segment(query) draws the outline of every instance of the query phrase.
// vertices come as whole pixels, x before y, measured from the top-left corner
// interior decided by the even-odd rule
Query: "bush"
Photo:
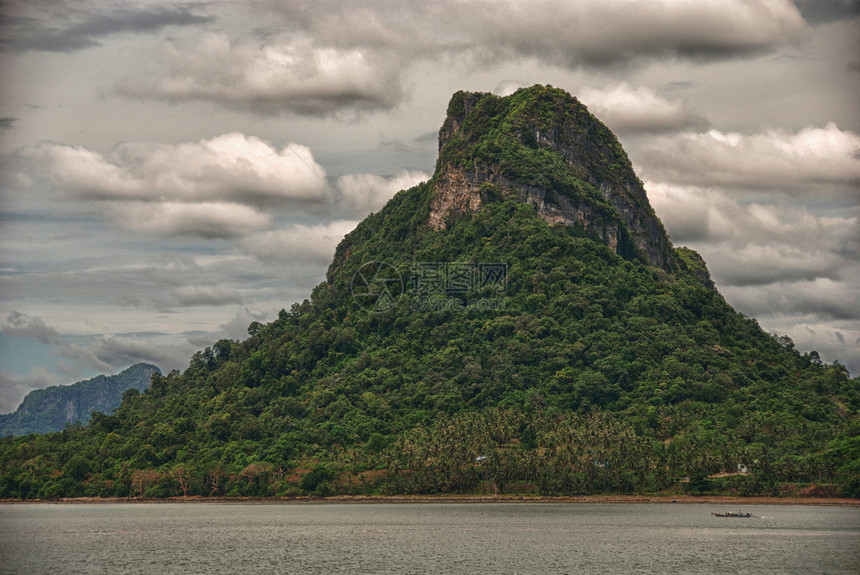
[[[323,481],[323,482],[319,484],[313,493],[320,497],[327,497],[333,495],[335,491],[331,484],[327,481]]]
[[[335,479],[337,474],[325,464],[319,464],[301,478],[299,486],[302,490],[308,493],[314,492],[324,483],[328,483]],[[327,488],[331,489],[330,484]]]
[[[377,453],[381,451],[386,447],[388,443],[385,437],[381,434],[377,432],[373,432],[369,437],[367,442],[365,446],[365,451],[369,453]]]

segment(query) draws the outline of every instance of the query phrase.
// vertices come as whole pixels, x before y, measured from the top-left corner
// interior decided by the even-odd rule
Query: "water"
[[[0,505],[0,572],[25,574],[84,573],[136,574],[337,573],[453,573],[702,574],[743,572],[754,574],[860,574],[860,508],[788,506],[744,506],[757,518],[713,518],[711,511],[725,511],[720,506],[668,504],[542,504],[520,503],[476,504],[360,504],[338,503],[304,504],[163,504],[32,505],[28,504]]]

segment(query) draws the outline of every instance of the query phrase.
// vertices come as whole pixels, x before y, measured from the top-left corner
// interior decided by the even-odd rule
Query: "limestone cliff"
[[[439,157],[433,182],[434,189],[430,205],[429,225],[438,230],[446,227],[446,219],[452,215],[479,211],[487,202],[513,197],[534,207],[547,223],[578,226],[600,237],[615,251],[628,258],[640,257],[661,268],[668,269],[673,265],[673,252],[664,228],[651,207],[642,184],[615,136],[577,100],[562,90],[546,86],[533,86],[503,98],[484,93],[457,92],[449,104],[447,116],[439,134]]]
[[[0,415],[0,437],[11,435],[25,435],[31,433],[47,433],[62,430],[66,424],[87,423],[93,411],[109,413],[120,405],[124,393],[130,389],[141,391],[149,387],[152,374],[161,371],[156,366],[142,363],[130,367],[118,374],[110,376],[100,375],[92,379],[68,385],[63,385],[34,390],[28,393],[15,412]]]

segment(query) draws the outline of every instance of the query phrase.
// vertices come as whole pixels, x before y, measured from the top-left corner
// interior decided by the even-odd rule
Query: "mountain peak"
[[[547,223],[575,226],[597,235],[617,253],[628,259],[643,259],[660,268],[669,269],[673,263],[672,247],[664,228],[654,212],[626,154],[614,134],[575,98],[563,90],[549,86],[535,85],[505,97],[482,93],[458,91],[448,105],[447,116],[439,133],[439,156],[433,180],[429,225],[436,230],[447,228],[447,219],[456,214],[477,213],[488,203],[511,197],[534,207]]]

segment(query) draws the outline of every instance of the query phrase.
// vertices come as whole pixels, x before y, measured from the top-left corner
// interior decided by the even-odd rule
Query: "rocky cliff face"
[[[66,424],[78,422],[87,423],[93,411],[109,413],[119,406],[126,391],[133,388],[141,391],[149,387],[152,374],[161,371],[156,366],[142,363],[130,367],[122,372],[112,376],[101,375],[92,379],[65,386],[55,386],[30,392],[15,412],[0,415],[0,437],[8,435],[25,435],[31,433],[46,433],[62,430]]]
[[[439,135],[439,153],[430,208],[429,225],[438,230],[446,227],[446,218],[452,215],[479,211],[486,203],[509,197],[533,206],[544,220],[551,224],[578,226],[598,235],[610,248],[626,257],[642,256],[653,265],[666,269],[673,265],[672,248],[664,229],[649,203],[644,189],[615,136],[580,103],[564,91],[545,86],[534,86],[502,99],[491,94],[457,92],[450,102],[447,116]]]
[[[476,166],[474,170],[467,171],[457,167],[448,167],[439,174],[432,199],[429,225],[435,229],[440,230],[446,227],[445,218],[454,213],[479,212],[483,205],[498,198],[498,193],[515,196],[522,202],[533,206],[541,217],[550,224],[560,224],[583,227],[595,233],[617,252],[618,246],[619,223],[615,221],[607,221],[598,215],[592,207],[585,203],[574,203],[567,197],[561,195],[548,201],[548,190],[544,188],[520,183],[505,177],[497,166],[490,169]]]

